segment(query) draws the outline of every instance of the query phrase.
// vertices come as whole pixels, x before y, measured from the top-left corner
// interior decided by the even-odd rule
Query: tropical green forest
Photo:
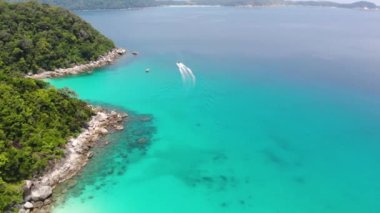
[[[113,42],[102,35],[80,18],[67,10],[34,2],[22,3],[7,3],[0,0],[0,212],[11,211],[14,206],[22,201],[24,180],[38,176],[63,155],[64,146],[69,138],[78,134],[87,124],[93,114],[91,108],[84,102],[76,98],[74,93],[67,89],[57,89],[43,81],[22,77],[27,73],[33,73],[71,66],[73,64],[86,62],[97,58],[114,47]]]
[[[49,164],[63,155],[63,147],[66,143],[68,138],[80,132],[92,115],[92,110],[88,107],[86,103],[74,97],[71,91],[67,90],[58,90],[43,81],[17,77],[10,77],[4,73],[0,73],[0,185],[0,211],[6,209],[10,205],[22,200],[22,192],[21,187],[14,187],[21,185],[23,180],[31,178],[44,170]]]
[[[113,42],[101,34],[90,25],[68,10],[35,2],[19,3],[7,3],[0,0],[0,70],[7,72],[32,73],[37,73],[46,70],[53,70],[57,68],[63,68],[97,59],[101,55],[114,48]]]

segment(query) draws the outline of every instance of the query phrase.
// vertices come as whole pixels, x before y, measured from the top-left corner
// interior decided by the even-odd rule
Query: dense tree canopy
[[[93,113],[86,103],[74,97],[73,93],[66,89],[60,90],[55,89],[45,82],[21,77],[26,73],[65,67],[70,66],[75,63],[83,63],[97,58],[114,47],[113,42],[102,35],[81,19],[67,10],[34,2],[11,4],[0,0],[0,212],[4,212],[15,204],[21,202],[22,198],[24,180],[38,175],[57,159],[62,157],[65,145],[69,137],[74,136],[85,126]]]
[[[48,165],[49,161],[60,157],[63,153],[62,148],[67,141],[68,137],[72,136],[80,131],[84,127],[92,114],[91,109],[83,102],[73,97],[71,93],[66,90],[58,90],[50,86],[46,82],[30,79],[17,77],[13,77],[0,73],[0,183],[0,207],[4,208],[7,203],[5,199],[10,197],[3,195],[10,191],[13,192],[12,187],[20,181],[31,177],[42,171]]]
[[[24,73],[32,72],[35,73],[44,70],[50,70],[72,66],[74,64],[87,62],[95,59],[112,49],[114,45],[112,41],[102,35],[87,23],[77,16],[65,9],[32,2],[12,4],[0,0],[0,70],[4,70],[7,72],[12,72],[16,71]]]

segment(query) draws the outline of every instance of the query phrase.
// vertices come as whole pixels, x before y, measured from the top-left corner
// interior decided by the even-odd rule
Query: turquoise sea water
[[[53,211],[57,213],[88,212],[171,213],[188,212],[333,213],[380,213],[380,207],[380,44],[380,13],[351,10],[318,8],[268,8],[254,9],[222,8],[150,8],[139,10],[114,10],[79,12],[79,14],[112,39],[120,46],[139,51],[141,55],[122,58],[118,63],[92,74],[51,80],[56,87],[68,87],[76,91],[80,97],[93,103],[128,111],[130,115],[125,131],[108,137],[112,144],[96,150],[95,157],[75,180],[77,184],[69,189],[64,200]],[[179,60],[192,69],[197,79],[196,85],[183,83],[176,64]],[[145,68],[151,68],[151,73],[145,73]]]

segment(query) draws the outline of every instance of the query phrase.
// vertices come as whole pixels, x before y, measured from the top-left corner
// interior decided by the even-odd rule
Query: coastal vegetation
[[[85,127],[86,123],[90,118],[93,113],[86,103],[74,97],[72,92],[66,89],[58,90],[41,81],[27,78],[13,77],[0,72],[0,185],[0,211],[17,202],[22,198],[22,191],[20,187],[21,181],[32,177],[39,174],[55,159],[59,158],[64,154],[62,147],[66,144],[68,137],[73,136],[80,132],[81,128]]]
[[[267,6],[278,5],[285,6],[289,5],[302,6],[315,6],[328,7],[351,8],[359,8],[374,9],[378,8],[376,4],[366,1],[361,1],[350,3],[339,3],[332,1],[299,1],[277,0],[83,0],[79,1],[71,0],[41,0],[39,1],[48,4],[61,6],[70,9],[78,10],[91,9],[113,9],[128,8],[151,7],[155,6],[176,5],[211,5],[234,6]],[[12,2],[17,2],[24,1],[26,0],[8,0]]]
[[[113,42],[101,34],[90,25],[77,16],[65,9],[60,8],[34,2],[18,3],[7,3],[0,0],[0,69],[6,72],[31,73],[36,73],[48,70],[53,70],[57,68],[65,68],[84,63],[94,60],[114,48]]]
[[[64,148],[68,139],[80,133],[87,125],[94,112],[86,103],[76,98],[75,93],[67,89],[57,89],[42,81],[23,77],[28,73],[37,73],[47,70],[70,67],[74,64],[80,64],[96,59],[114,48],[113,42],[98,32],[82,19],[65,9],[36,2],[18,3],[7,3],[0,0],[0,212],[7,212],[23,200],[23,187],[26,179],[35,178],[51,167],[56,162],[64,156]]]

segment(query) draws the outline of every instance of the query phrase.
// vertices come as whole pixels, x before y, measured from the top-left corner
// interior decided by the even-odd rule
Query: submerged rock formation
[[[87,163],[93,154],[90,150],[93,145],[97,141],[103,136],[117,130],[121,126],[124,120],[128,115],[123,113],[119,113],[114,111],[107,111],[101,108],[93,108],[96,113],[88,124],[88,128],[75,138],[70,139],[68,144],[66,145],[65,156],[60,162],[56,163],[54,167],[42,176],[34,180],[27,180],[24,189],[24,202],[23,206],[19,212],[49,212],[51,200],[49,199],[53,193],[53,189],[59,184],[71,178],[79,172]]]

